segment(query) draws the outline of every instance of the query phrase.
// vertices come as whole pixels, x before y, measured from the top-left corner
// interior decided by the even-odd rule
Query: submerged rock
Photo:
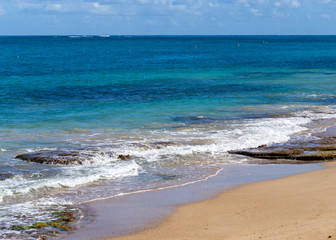
[[[0,181],[2,181],[8,178],[14,177],[13,176],[13,175],[9,173],[0,173]]]
[[[30,225],[15,225],[11,226],[10,230],[21,231],[25,231],[33,229],[36,230],[36,234],[33,235],[34,239],[48,239],[47,236],[57,236],[56,234],[62,233],[60,232],[63,231],[69,231],[73,229],[74,229],[73,223],[77,221],[77,217],[75,216],[74,212],[68,211],[65,211],[61,212],[56,212],[52,214],[57,218],[52,221],[38,222],[36,222]]]

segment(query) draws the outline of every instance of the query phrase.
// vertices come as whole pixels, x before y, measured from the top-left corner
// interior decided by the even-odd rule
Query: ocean
[[[184,184],[205,179],[215,174],[229,164],[242,165],[250,164],[250,159],[228,153],[228,151],[288,141],[292,137],[309,137],[320,119],[335,119],[336,99],[336,36],[330,36],[1,36],[0,41],[0,233],[0,238],[34,238],[35,230],[16,231],[12,229],[12,225],[30,225],[36,222],[52,220],[54,211],[75,210],[80,219],[85,214],[73,207],[79,203],[140,191]],[[35,163],[17,159],[16,155],[35,152],[49,153],[55,159],[62,159],[70,154],[80,161],[68,165]]]

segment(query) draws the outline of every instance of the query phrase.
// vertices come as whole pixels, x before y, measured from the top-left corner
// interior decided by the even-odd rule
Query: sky
[[[314,35],[326,34],[331,35],[336,35],[336,0],[0,0],[0,35],[299,35],[303,34]]]

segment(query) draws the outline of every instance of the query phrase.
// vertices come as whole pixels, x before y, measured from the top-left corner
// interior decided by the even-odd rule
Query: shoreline
[[[309,239],[314,240],[336,238],[336,206],[335,202],[336,190],[334,183],[336,179],[336,162],[329,162],[324,169],[299,174],[276,179],[243,185],[221,193],[216,197],[208,200],[192,203],[179,207],[175,213],[162,222],[151,228],[128,235],[119,237],[101,238],[110,240],[163,239],[233,239]]]
[[[175,213],[181,207],[215,198],[223,192],[238,188],[243,185],[302,173],[317,170],[322,168],[320,163],[313,163],[311,164],[280,164],[258,165],[254,164],[248,165],[227,165],[218,175],[207,180],[179,187],[160,190],[156,190],[135,194],[90,202],[82,205],[87,211],[90,218],[88,221],[84,221],[77,231],[68,234],[60,239],[82,240],[105,239],[121,236],[132,236],[130,239],[133,239],[133,234],[140,231],[151,228],[170,219]]]
[[[188,208],[188,206],[195,204],[214,201],[221,196],[246,186],[262,184],[273,181],[285,181],[285,179],[292,177],[297,177],[323,168],[320,163],[301,164],[272,164],[260,165],[256,164],[248,165],[227,165],[220,171],[213,176],[203,181],[198,181],[178,186],[142,191],[135,194],[130,194],[89,202],[79,205],[86,209],[90,218],[80,224],[79,229],[66,235],[62,239],[69,239],[73,240],[80,239],[153,239],[165,236],[159,233],[150,237],[142,237],[143,234],[147,235],[153,232],[160,232],[160,229],[170,224],[170,220],[179,215],[180,209]],[[329,127],[318,133],[329,137],[335,136],[336,128],[333,126]],[[260,197],[259,201],[262,202],[263,193],[259,191],[257,187],[253,192],[259,192]],[[196,219],[206,219],[206,216],[197,216]],[[172,239],[178,239],[180,236],[173,236]],[[285,192],[285,187],[281,187],[281,191]],[[233,203],[240,201],[240,199],[235,199]],[[194,240],[199,238],[197,236],[193,236]],[[231,205],[227,201],[224,205]],[[171,231],[176,232],[174,227]],[[195,232],[191,228],[190,232]],[[211,205],[205,208],[211,208]],[[179,222],[179,219],[173,221]],[[272,199],[276,202],[277,199]]]

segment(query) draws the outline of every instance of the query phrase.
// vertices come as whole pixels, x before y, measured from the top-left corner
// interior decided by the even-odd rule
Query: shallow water
[[[71,38],[64,36],[43,37],[0,37],[0,168],[1,234],[20,234],[9,229],[12,225],[51,220],[52,212],[70,207],[74,204],[136,191],[180,184],[205,178],[229,164],[243,165],[248,163],[248,159],[230,155],[227,151],[287,141],[293,134],[297,137],[310,137],[310,133],[322,130],[316,127],[321,119],[335,119],[336,37],[322,36],[310,37],[306,36],[186,37],[118,37],[102,38],[93,36],[85,38]],[[49,165],[26,162],[15,158],[17,154],[39,151],[76,151],[84,164],[80,165]],[[130,155],[130,159],[121,160],[118,155]]]

